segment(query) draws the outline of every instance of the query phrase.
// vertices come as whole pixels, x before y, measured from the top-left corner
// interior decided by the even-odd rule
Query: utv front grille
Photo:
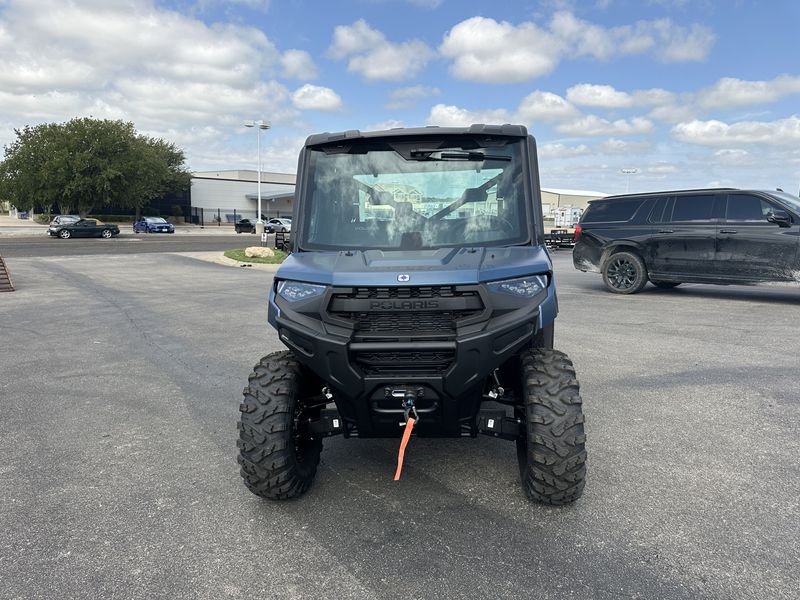
[[[329,314],[333,317],[351,322],[356,336],[407,337],[421,335],[438,335],[455,336],[458,321],[479,315],[485,307],[476,288],[464,288],[456,286],[408,286],[404,287],[362,287],[342,289],[334,292],[329,307]]]
[[[455,361],[455,347],[454,342],[459,324],[482,313],[485,307],[476,286],[404,286],[400,287],[359,287],[335,289],[328,306],[329,318],[349,323],[353,330],[350,347],[351,361],[366,375],[399,377],[415,375],[442,376]]]
[[[354,354],[355,363],[360,367],[365,374],[372,375],[400,376],[407,375],[442,375],[450,367],[455,357],[455,351],[443,350],[445,351],[397,351],[375,352],[359,352]]]

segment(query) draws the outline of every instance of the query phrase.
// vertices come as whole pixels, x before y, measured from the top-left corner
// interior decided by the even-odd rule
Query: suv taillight
[[[580,237],[582,231],[582,227],[580,223],[579,223],[575,225],[574,237],[574,241],[578,241]]]

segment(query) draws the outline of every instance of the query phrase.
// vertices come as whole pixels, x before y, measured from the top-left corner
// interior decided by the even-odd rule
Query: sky
[[[800,3],[793,0],[541,0],[537,1],[401,0],[0,0],[0,146],[14,140],[14,128],[82,116],[131,120],[141,132],[171,140],[184,149],[190,170],[256,169],[256,130],[243,127],[245,119],[268,120],[272,128],[261,133],[263,170],[293,173],[304,138],[315,132],[431,125],[458,126],[473,123],[514,123],[526,125],[537,141],[542,186],[616,193],[699,187],[781,188],[796,194],[800,185],[800,48],[796,45]]]

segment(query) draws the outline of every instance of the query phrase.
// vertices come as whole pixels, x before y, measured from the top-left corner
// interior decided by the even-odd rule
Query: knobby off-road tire
[[[299,497],[309,489],[315,476],[322,448],[321,438],[314,439],[303,428],[306,413],[303,401],[302,371],[300,365],[289,352],[284,351],[271,354],[261,359],[250,375],[248,385],[244,390],[244,399],[240,407],[239,437],[238,441],[240,472],[246,486],[256,495],[275,500],[284,500]]]
[[[586,456],[583,412],[578,383],[573,365],[567,355],[556,350],[540,348],[525,352],[521,355],[523,414],[526,435],[517,441],[517,447],[522,485],[527,495],[531,500],[550,505],[563,505],[575,501],[582,495],[586,474]]]
[[[603,280],[608,290],[615,293],[624,294],[632,294],[637,293],[643,289],[647,283],[648,279],[646,267],[641,257],[632,252],[620,251],[609,256],[605,261],[602,268]]]

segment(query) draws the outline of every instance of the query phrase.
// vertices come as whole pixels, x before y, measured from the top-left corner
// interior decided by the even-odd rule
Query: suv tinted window
[[[708,195],[699,195],[677,196],[675,199],[672,217],[672,221],[700,221],[711,220],[713,213],[715,195]]]
[[[632,199],[628,200],[619,200],[597,201],[590,203],[583,217],[582,222],[604,222],[627,221],[631,218],[639,207],[644,201],[644,199]]]
[[[745,194],[730,194],[728,197],[726,216],[726,220],[747,221],[765,221],[768,213],[774,210],[771,204],[756,196]]]

